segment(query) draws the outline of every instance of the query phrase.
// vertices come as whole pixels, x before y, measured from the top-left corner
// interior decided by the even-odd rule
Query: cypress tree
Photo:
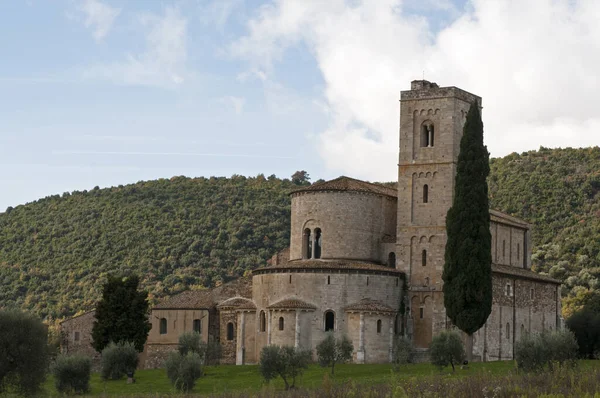
[[[138,291],[139,281],[137,276],[133,275],[126,278],[118,277],[109,277],[103,288],[103,296],[96,308],[95,314],[96,320],[93,325],[92,334],[93,341],[92,345],[96,351],[101,352],[110,342],[119,343],[129,342],[134,344],[138,352],[142,352],[151,326],[148,320],[149,304],[147,300],[148,291]]]
[[[483,125],[478,105],[475,101],[470,107],[464,127],[458,160],[453,203],[447,214],[446,221],[447,240],[445,252],[445,263],[442,276],[444,283],[443,289],[446,314],[455,325],[469,336],[467,347],[467,356],[472,356],[472,334],[483,326],[491,312],[492,302],[491,241],[487,178],[489,171],[489,153],[483,143]]]

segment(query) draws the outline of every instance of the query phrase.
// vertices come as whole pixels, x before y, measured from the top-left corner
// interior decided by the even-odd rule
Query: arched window
[[[284,330],[284,318],[282,317],[280,317],[278,322],[279,324],[279,330],[282,331]]]
[[[325,312],[325,331],[333,331],[335,327],[335,316],[334,312],[329,310]]]
[[[261,332],[265,332],[266,330],[266,318],[265,311],[261,311],[259,317],[259,331]]]
[[[506,338],[509,339],[510,339],[510,325],[508,322],[506,325]]]
[[[380,318],[378,321],[377,319],[377,333],[380,334],[382,330],[382,322]]]
[[[429,192],[428,186],[426,183],[423,187],[423,203],[428,203],[428,190]]]
[[[424,308],[422,307],[419,308],[419,313],[420,319],[423,319],[424,317]]]
[[[227,325],[227,339],[228,341],[232,341],[234,338],[234,326],[232,322],[229,322]]]
[[[427,250],[422,250],[422,266],[426,266],[427,264]]]
[[[390,252],[388,256],[388,266],[394,268],[396,267],[396,256],[394,252]]]
[[[161,318],[159,322],[159,330],[160,334],[166,334],[167,332],[167,322],[166,318]]]
[[[304,248],[303,258],[309,259],[312,258],[312,243],[311,230],[307,228],[307,229],[304,230],[303,239],[303,250]]]
[[[506,294],[507,296],[511,296],[512,287],[510,284],[507,284],[506,287]]]
[[[201,319],[194,319],[193,322],[193,331],[198,332],[196,333],[201,333],[202,329]]]
[[[433,147],[434,145],[434,126],[435,125],[426,123],[422,125],[421,130],[421,138],[420,136],[421,147]]]
[[[314,246],[315,244],[314,251],[314,258],[318,259],[321,258],[322,238],[321,228],[316,228],[315,231],[315,241]]]

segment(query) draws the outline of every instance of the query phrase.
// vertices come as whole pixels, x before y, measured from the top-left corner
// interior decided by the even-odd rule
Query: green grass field
[[[261,390],[264,385],[257,366],[219,366],[204,368],[205,375],[199,379],[192,393],[202,395],[229,393],[256,392]],[[92,375],[90,396],[125,396],[129,395],[152,396],[178,395],[172,387],[163,369],[136,371],[136,384],[127,384],[126,379],[103,382],[98,374]],[[331,382],[335,384],[352,381],[357,384],[366,385],[382,384],[390,381],[392,377],[409,378],[422,378],[439,376],[440,372],[430,364],[404,365],[398,373],[393,373],[391,365],[387,364],[375,365],[348,365],[337,365],[335,376],[330,378]],[[492,378],[506,376],[515,371],[514,361],[503,361],[501,362],[477,363],[470,365],[469,369],[457,369],[454,374],[449,367],[442,372],[443,378],[458,378],[485,374]],[[297,382],[297,387],[311,389],[321,388],[325,375],[329,370],[312,364]],[[582,361],[579,367],[579,371],[584,372],[590,369],[600,369],[600,361]],[[48,396],[58,396],[53,385],[53,381],[50,376],[45,385],[45,391]],[[283,390],[283,382],[276,380],[271,386],[277,390]]]

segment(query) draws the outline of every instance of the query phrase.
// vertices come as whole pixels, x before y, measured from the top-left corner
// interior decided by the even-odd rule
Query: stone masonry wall
[[[64,321],[60,324],[61,338],[61,352],[65,354],[81,354],[92,358],[94,368],[99,367],[100,355],[92,346],[92,331],[95,320],[95,311],[91,311]]]
[[[371,261],[386,263],[388,258],[381,259],[381,241],[384,235],[394,236],[396,227],[396,199],[386,196],[353,192],[306,192],[297,194],[292,197],[291,212],[291,235],[290,256],[291,260],[303,258],[303,236],[305,228],[309,228],[313,231],[319,227],[322,232],[322,259],[347,259]]]
[[[366,298],[379,301],[393,309],[398,310],[403,281],[399,276],[371,275],[350,270],[343,273],[332,271],[328,273],[312,272],[305,270],[300,273],[279,273],[259,274],[253,276],[253,300],[257,306],[256,317],[263,311],[271,318],[271,344],[295,345],[295,311],[273,311],[266,307],[284,298],[294,297],[312,304],[316,306],[316,310],[304,311],[300,312],[300,347],[313,350],[326,336],[324,319],[326,311],[331,310],[335,315],[335,323],[334,334],[337,338],[346,333],[352,339],[356,351],[359,346],[356,330],[348,325],[349,319],[343,309],[348,305],[356,303]],[[387,358],[389,339],[389,319],[382,318],[384,324],[382,333],[371,333],[372,325],[365,329],[370,333],[365,336],[370,352],[367,357],[377,361],[382,358]],[[258,333],[256,352],[259,353],[266,341],[266,333]],[[278,323],[281,316],[284,320],[284,331],[278,331]],[[259,326],[258,317],[255,324]]]

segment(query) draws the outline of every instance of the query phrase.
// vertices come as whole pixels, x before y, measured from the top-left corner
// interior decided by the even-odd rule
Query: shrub
[[[515,359],[517,363],[517,368],[526,372],[541,371],[547,368],[550,370],[556,365],[560,368],[564,366],[573,366],[576,362],[578,347],[574,334],[567,330],[559,331],[523,336],[515,345]]]
[[[430,354],[431,363],[441,369],[451,364],[453,371],[455,371],[455,364],[461,363],[465,357],[465,353],[462,341],[460,335],[454,331],[443,331],[433,338],[431,343],[429,352]]]
[[[173,386],[179,391],[188,392],[194,388],[196,380],[202,375],[202,360],[199,354],[190,351],[183,355],[179,352],[171,352],[169,355],[165,365],[168,378]]]
[[[83,394],[90,391],[90,384],[89,386],[91,367],[91,358],[80,355],[67,356],[59,355],[52,369],[56,390],[61,393],[67,393]]]
[[[49,359],[47,342],[48,340],[46,328],[39,319],[32,315],[14,310],[0,311],[0,393],[6,389],[11,389],[24,395],[30,395],[38,392],[41,385],[45,380]]]
[[[209,341],[208,343],[204,343],[205,348],[204,349],[204,365],[218,365],[220,360],[222,357],[222,347],[220,343],[215,341]]]
[[[270,345],[263,348],[261,352],[259,364],[259,370],[264,379],[268,382],[273,379],[279,376],[283,379],[285,385],[285,389],[288,390],[295,387],[295,383],[296,377],[300,376],[307,367],[311,359],[311,354],[310,350],[297,350],[291,346],[278,346]]]
[[[204,357],[205,348],[201,346],[203,345],[200,334],[192,331],[193,332],[185,332],[180,335],[178,341],[178,349],[179,353],[183,356],[190,352],[198,354],[202,357]]]
[[[352,343],[345,335],[340,339],[335,339],[333,335],[329,333],[326,338],[317,345],[316,350],[319,363],[322,367],[330,366],[332,376],[334,373],[334,368],[336,363],[343,363],[352,359],[352,355],[354,348]]]
[[[392,362],[396,371],[399,365],[407,364],[412,362],[414,353],[414,349],[413,344],[411,340],[404,336],[400,336],[396,339],[392,355]]]
[[[121,378],[129,373],[134,373],[138,363],[138,353],[134,344],[129,342],[116,344],[111,342],[102,352],[102,364],[101,375],[103,379],[107,379],[116,380]]]
[[[600,351],[600,313],[585,308],[584,310],[574,313],[566,322],[567,327],[574,333],[579,348],[579,352],[582,357],[590,359],[594,359],[598,351]]]

